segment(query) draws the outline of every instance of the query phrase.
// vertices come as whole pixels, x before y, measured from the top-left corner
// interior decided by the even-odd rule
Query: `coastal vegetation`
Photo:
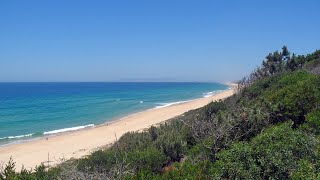
[[[111,146],[103,150],[99,150],[83,158],[66,161],[55,167],[48,168],[41,164],[32,171],[24,168],[16,172],[14,160],[10,160],[0,172],[0,179],[320,179],[320,50],[307,55],[297,55],[289,52],[288,48],[284,46],[281,51],[276,51],[267,55],[260,66],[248,76],[237,82],[236,93],[223,101],[213,102],[201,108],[189,112],[141,132],[131,132],[127,133]]]

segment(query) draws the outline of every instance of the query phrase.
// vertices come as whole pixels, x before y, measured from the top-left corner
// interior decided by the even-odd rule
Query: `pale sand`
[[[44,138],[27,142],[5,146],[0,148],[0,161],[7,162],[11,155],[16,163],[17,170],[20,170],[23,164],[25,168],[30,169],[44,162],[48,161],[48,154],[49,152],[50,166],[61,162],[61,158],[67,159],[74,158],[78,158],[88,154],[100,147],[113,143],[115,140],[127,132],[142,130],[151,126],[165,121],[169,119],[182,114],[190,110],[199,108],[211,102],[231,96],[235,92],[232,90],[227,90],[212,96],[194,100],[184,103],[162,108],[148,110],[128,116],[112,123],[95,127],[67,133],[47,138],[49,139]]]

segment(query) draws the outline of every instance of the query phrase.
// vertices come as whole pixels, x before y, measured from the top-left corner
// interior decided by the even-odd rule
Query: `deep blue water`
[[[136,112],[152,108],[159,108],[179,102],[193,99],[209,95],[220,90],[224,90],[228,88],[226,85],[215,83],[0,83],[0,144],[4,144],[42,136],[48,134],[52,134],[100,124]]]

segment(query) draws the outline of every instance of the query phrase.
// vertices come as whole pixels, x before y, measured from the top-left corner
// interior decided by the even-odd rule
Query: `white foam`
[[[0,138],[0,140],[9,139],[16,139],[25,137],[29,137],[33,135],[34,134],[25,134],[27,135],[22,135],[12,136],[4,137]]]
[[[141,104],[145,102],[141,101],[140,101]]]
[[[181,101],[169,103],[156,103],[159,105],[154,108],[156,109],[162,108],[166,107],[179,104],[189,102],[193,100],[189,100],[185,101]]]
[[[225,90],[217,90],[215,91],[211,91],[203,93],[203,97],[210,97],[214,95],[223,91]],[[229,89],[228,88],[228,90],[229,90]]]
[[[49,131],[42,133],[45,135],[60,133],[69,131],[73,131],[86,128],[90,127],[94,127],[94,124],[91,124],[83,126],[78,126],[69,128],[65,128],[56,130]]]
[[[209,91],[211,92],[207,92],[203,93],[203,97],[210,97],[214,95],[215,93],[216,95],[216,91]]]

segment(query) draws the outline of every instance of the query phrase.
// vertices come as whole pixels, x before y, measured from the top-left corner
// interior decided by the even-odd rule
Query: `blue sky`
[[[310,53],[319,48],[320,36],[320,9],[320,0],[284,0],[280,1],[272,0],[264,1],[248,0],[238,1],[188,0],[134,1],[130,0],[104,1],[59,0],[45,1],[1,0],[0,5],[0,81],[4,82],[57,81],[229,81],[239,79],[259,65],[267,53],[279,49],[286,44],[290,51],[300,54]]]

